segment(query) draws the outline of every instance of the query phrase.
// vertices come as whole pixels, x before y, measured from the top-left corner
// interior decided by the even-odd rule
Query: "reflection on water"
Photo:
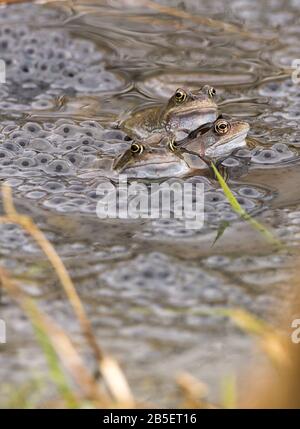
[[[291,81],[291,62],[300,56],[298,23],[300,11],[297,1],[258,2],[239,0],[226,5],[220,1],[178,1],[145,2],[149,7],[138,7],[140,2],[122,0],[102,2],[73,2],[72,11],[65,2],[62,9],[28,4],[0,8],[0,52],[7,65],[7,83],[1,85],[0,178],[11,183],[18,206],[33,216],[55,245],[70,270],[98,336],[123,364],[134,388],[146,399],[155,400],[157,387],[166,398],[170,388],[170,375],[182,369],[190,371],[209,383],[216,398],[221,377],[250,362],[251,340],[239,332],[223,317],[208,314],[207,310],[225,306],[242,307],[272,322],[279,309],[283,311],[283,298],[292,294],[286,283],[292,270],[293,252],[300,240],[299,175],[299,113],[300,87]],[[289,252],[276,252],[255,232],[237,219],[215,181],[209,176],[195,176],[186,180],[205,184],[205,227],[200,231],[186,230],[182,222],[169,220],[143,221],[108,220],[99,222],[95,215],[97,185],[108,175],[111,161],[128,146],[124,133],[114,128],[118,119],[138,106],[164,101],[179,85],[197,89],[204,83],[212,84],[218,90],[221,111],[246,120],[251,124],[250,135],[257,145],[252,149],[249,171],[244,171],[241,157],[233,157],[226,162],[233,172],[231,187],[242,206],[270,227],[290,246]],[[79,334],[52,272],[28,237],[17,226],[1,225],[1,263],[23,280],[25,291],[40,299],[41,306],[68,328],[80,343]],[[7,321],[9,344],[0,354],[1,380],[19,382],[29,376],[27,368],[43,371],[45,363],[35,344],[31,331],[18,310],[3,295],[0,310],[1,318]],[[216,245],[211,246],[218,229],[225,221],[230,224]],[[158,4],[172,8],[161,9]]]

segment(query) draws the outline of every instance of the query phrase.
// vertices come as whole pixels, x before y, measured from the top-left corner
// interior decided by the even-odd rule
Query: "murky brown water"
[[[284,299],[292,293],[286,283],[293,269],[294,256],[300,239],[299,146],[300,86],[291,81],[291,62],[300,57],[299,33],[300,3],[296,1],[233,1],[228,5],[221,1],[167,1],[159,3],[180,8],[159,14],[155,4],[123,0],[106,2],[73,2],[74,8],[63,2],[60,9],[24,4],[0,9],[0,56],[7,63],[7,83],[0,85],[1,142],[0,151],[0,178],[12,185],[18,206],[32,216],[54,244],[70,271],[101,343],[120,360],[136,393],[143,399],[153,401],[165,397],[165,403],[171,404],[174,376],[182,370],[188,371],[209,384],[212,399],[217,399],[222,376],[238,373],[258,358],[251,339],[222,317],[206,315],[208,310],[224,307],[242,307],[273,323],[278,311],[284,312]],[[231,181],[230,185],[242,206],[274,231],[289,247],[277,252],[251,227],[239,221],[214,180],[208,177],[191,178],[205,184],[205,227],[200,231],[186,230],[180,221],[152,221],[98,220],[95,214],[96,188],[105,175],[105,168],[92,169],[96,158],[104,165],[127,146],[124,134],[113,128],[116,120],[135,107],[165,100],[179,85],[196,88],[207,82],[218,89],[221,111],[248,121],[251,125],[250,136],[260,143],[253,151],[249,172]],[[81,344],[79,331],[55,277],[30,239],[17,226],[0,226],[0,262],[21,279],[27,292],[39,299],[40,305],[65,326]],[[1,296],[0,317],[7,322],[8,344],[0,347],[0,375],[3,384],[12,382],[19,385],[34,373],[44,371],[45,362],[26,320],[6,296]],[[231,224],[212,248],[218,228],[225,221]]]

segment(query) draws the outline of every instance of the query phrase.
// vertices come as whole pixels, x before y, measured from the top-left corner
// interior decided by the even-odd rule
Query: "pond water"
[[[157,403],[171,404],[174,397],[174,377],[181,371],[188,371],[208,384],[211,400],[218,400],[221,379],[228,374],[243,374],[250,365],[262,359],[251,338],[237,329],[230,321],[214,313],[214,309],[236,307],[243,308],[275,325],[278,312],[284,312],[286,297],[292,298],[293,291],[288,281],[293,271],[300,235],[299,149],[300,145],[300,85],[291,81],[292,61],[300,57],[299,32],[300,2],[279,0],[266,1],[234,0],[227,4],[219,0],[146,2],[123,0],[97,2],[81,1],[59,2],[59,6],[48,5],[20,4],[0,8],[0,57],[6,63],[6,83],[0,84],[0,179],[12,186],[17,207],[32,216],[54,245],[68,267],[101,344],[120,361],[134,391],[142,399]],[[97,187],[107,175],[107,165],[128,146],[125,133],[115,128],[117,121],[137,107],[164,101],[180,86],[196,89],[207,83],[217,88],[220,111],[250,123],[250,140],[257,142],[251,150],[251,163],[244,172],[242,158],[231,158],[232,175],[229,185],[242,207],[273,231],[287,246],[278,251],[232,211],[216,180],[208,175],[188,177],[187,181],[205,183],[205,224],[201,230],[186,229],[180,220],[99,220],[96,215]],[[0,225],[0,263],[21,280],[25,291],[37,299],[42,307],[68,330],[79,344],[84,344],[67,303],[55,276],[31,239],[16,225]],[[19,386],[35,373],[44,372],[46,364],[29,325],[19,309],[3,294],[0,305],[0,318],[6,321],[8,343],[0,348],[0,377],[3,384],[12,383]],[[218,231],[225,222],[227,227],[219,240],[212,246]]]

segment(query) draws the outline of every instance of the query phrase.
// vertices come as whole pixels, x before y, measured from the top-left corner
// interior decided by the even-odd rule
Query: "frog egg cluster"
[[[19,22],[30,24],[34,23],[40,25],[44,25],[49,22],[56,23],[62,23],[66,16],[63,11],[55,8],[51,8],[44,7],[40,5],[34,4],[21,4],[1,5],[0,14],[0,21],[1,27],[11,21],[21,23]]]
[[[24,230],[20,227],[15,224],[0,224],[0,257],[2,258],[8,255],[8,259],[5,264],[9,268],[13,268],[8,265],[11,264],[17,264],[13,267],[14,272],[18,272],[22,269],[20,261],[17,262],[13,259],[9,259],[12,249],[17,255],[21,248],[23,253],[24,250],[29,253],[38,252],[38,247]]]
[[[246,149],[240,149],[223,160],[220,165],[221,167],[225,168],[227,172],[230,179],[238,178],[248,173],[252,155],[250,150]]]
[[[300,148],[300,131],[298,130],[294,132],[289,136],[289,143],[291,147]]]
[[[278,118],[282,118],[289,121],[291,124],[295,121],[299,120],[299,111],[300,93],[300,89],[299,85],[292,81],[292,79],[287,79],[280,81],[273,81],[263,84],[259,88],[259,95],[267,97],[268,104],[272,106],[273,116],[274,121],[278,120]],[[291,61],[288,66],[291,67]],[[299,57],[293,57],[294,59]]]
[[[293,246],[298,247],[300,238],[300,209],[299,205],[292,208],[281,210],[281,221],[277,228],[277,234],[283,242],[286,242],[289,246]]]
[[[114,130],[108,131],[103,129],[97,122],[89,121],[84,121],[78,124],[70,120],[59,120],[54,123],[47,123],[27,122],[21,126],[11,122],[3,123],[3,127],[0,133],[0,178],[7,180],[17,193],[25,195],[27,199],[41,202],[44,206],[65,212],[79,210],[85,212],[91,212],[95,213],[97,197],[96,193],[97,181],[106,173],[97,167],[97,162],[102,160],[105,164],[128,145],[124,140],[125,134],[120,131]],[[89,179],[80,178],[81,173],[89,172]]]
[[[173,211],[169,218],[161,218],[153,220],[150,224],[145,224],[143,231],[137,234],[144,238],[163,239],[167,241],[171,238],[180,240],[183,239],[193,239],[197,236],[207,233],[208,229],[215,229],[219,228],[226,222],[236,221],[240,218],[238,214],[233,211],[223,192],[219,189],[215,189],[208,179],[196,176],[190,180],[195,179],[196,182],[201,182],[205,184],[204,191],[204,227],[194,228],[187,227],[186,219],[189,214],[189,208],[184,206],[183,207],[185,218],[177,218]],[[270,200],[273,196],[269,191],[261,187],[250,185],[235,185],[230,188],[241,207],[249,213],[253,215],[263,207],[265,202]],[[193,207],[193,213],[195,216],[195,207]]]
[[[230,286],[231,298],[236,298],[236,302],[242,301],[248,310],[256,314],[265,314],[276,316],[281,306],[282,291],[278,287],[270,296],[270,284],[286,281],[287,268],[290,263],[285,255],[271,254],[264,256],[250,256],[232,257],[221,255],[214,255],[207,258],[202,261],[204,267],[212,270],[216,270],[230,277],[234,274],[235,282],[241,287],[237,288],[233,285]],[[245,293],[240,295],[242,290],[246,291],[251,290],[251,296]]]
[[[289,146],[283,143],[275,143],[272,147],[268,148],[259,148],[253,150],[252,155],[251,162],[258,164],[275,164],[280,163],[285,161],[289,161],[297,157],[297,153],[289,148]]]
[[[260,301],[270,294],[268,285],[261,281],[263,270],[273,271],[278,269],[278,280],[284,263],[277,255],[269,255],[265,257],[239,257],[235,258],[216,255],[195,263],[188,263],[158,252],[147,254],[142,254],[129,261],[116,263],[112,269],[104,271],[99,278],[102,286],[92,291],[96,300],[105,296],[105,288],[109,289],[111,293],[138,304],[148,303],[146,307],[158,311],[158,301],[161,308],[167,307],[169,311],[178,308],[182,310],[181,317],[187,317],[187,321],[192,322],[196,318],[199,326],[203,326],[203,319],[199,325],[200,312],[208,306],[241,305],[257,313],[261,310]],[[192,318],[184,313],[184,309],[190,310],[192,308],[198,308],[199,314],[195,313]],[[233,273],[240,276],[239,282],[234,283],[229,280]],[[164,314],[165,323],[171,322],[172,313]],[[272,295],[272,302],[279,306],[281,302]],[[254,285],[250,295],[247,288],[250,285]],[[163,283],[165,288],[160,288]],[[242,283],[245,287],[239,287]]]
[[[220,224],[220,222],[230,222],[239,219],[239,215],[233,211],[228,201],[221,189],[209,192],[205,196],[205,218],[207,223],[216,226]],[[252,214],[261,208],[268,194],[266,190],[252,185],[250,186],[232,186],[231,189],[233,194],[242,208],[250,214]]]
[[[264,145],[271,145],[275,143],[283,143],[297,148],[297,144],[293,145],[293,140],[297,141],[297,132],[299,131],[300,99],[300,86],[294,82],[290,78],[283,80],[276,80],[264,83],[258,88],[258,94],[261,98],[261,103],[269,106],[261,115],[251,122],[251,135]],[[266,153],[266,158],[271,158],[271,162],[280,162],[281,158],[275,150],[275,154],[270,154]],[[264,154],[257,159],[259,163]],[[292,66],[290,62],[289,67]]]
[[[281,82],[275,81],[271,81],[261,86],[259,90],[259,94],[263,96],[272,97],[278,98],[277,97],[282,98],[286,97],[286,86]]]
[[[118,89],[123,83],[118,76],[105,69],[104,60],[104,53],[92,41],[71,37],[68,32],[51,26],[46,29],[33,29],[28,25],[24,24],[26,17],[30,19],[32,13],[36,13],[34,20],[41,15],[49,19],[56,19],[59,12],[34,5],[19,5],[0,9],[0,55],[6,66],[6,83],[1,85],[1,94],[0,110],[27,110],[30,102],[32,109],[46,109],[53,106],[54,100],[58,95],[77,92],[96,93]],[[20,22],[8,24],[10,16],[16,21],[16,10],[24,14]]]
[[[172,264],[172,258],[160,253],[152,253],[148,255],[139,255],[134,259],[127,263],[121,262],[113,269],[104,272],[101,276],[101,280],[105,282],[109,288],[114,288],[118,294],[125,298],[130,298],[139,300],[146,298],[154,302],[166,301],[172,305],[182,307],[188,307],[192,305],[196,305],[205,301],[215,304],[226,301],[226,293],[222,289],[222,283],[219,278],[214,277],[204,270],[178,262]],[[208,291],[216,290],[210,294]],[[163,290],[160,286],[164,284]]]
[[[0,178],[7,180],[14,189],[15,193],[25,196],[29,200],[55,211],[67,213],[78,212],[95,215],[99,197],[96,192],[97,186],[109,172],[107,169],[114,157],[128,147],[126,136],[122,131],[105,129],[95,121],[84,121],[77,123],[71,120],[60,119],[55,122],[28,122],[18,125],[11,121],[3,122],[0,134]],[[193,183],[203,183],[205,192],[205,220],[207,225],[216,225],[220,222],[234,220],[238,217],[232,210],[222,191],[216,191],[210,179],[200,176],[194,176],[186,181]],[[170,226],[166,225],[164,218],[154,221],[150,229],[156,233],[160,232],[164,235],[183,238],[193,236],[197,231],[185,228],[183,222],[170,219]],[[261,207],[265,192],[260,189],[242,187],[234,191],[240,204],[250,213]],[[242,152],[237,159],[242,159]]]
[[[1,251],[2,255],[5,251],[10,252],[12,248],[13,249],[17,249],[21,246],[22,247],[26,241],[26,236],[25,234],[20,228],[13,224],[6,224],[0,226],[0,231],[1,231],[0,235]]]

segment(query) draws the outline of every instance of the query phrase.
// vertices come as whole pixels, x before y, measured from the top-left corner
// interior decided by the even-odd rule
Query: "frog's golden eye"
[[[208,91],[208,95],[211,97],[214,97],[216,95],[216,91],[214,87],[209,87]]]
[[[170,141],[168,144],[169,151],[170,149],[173,153],[177,148],[177,143],[175,141]]]
[[[136,143],[132,143],[131,148],[131,152],[134,154],[142,154],[144,149],[143,145]]]
[[[175,93],[175,98],[176,102],[180,103],[184,102],[187,96],[186,92],[185,91],[181,89],[177,89],[177,91]]]
[[[216,133],[220,135],[225,134],[229,131],[230,127],[230,123],[227,121],[223,119],[219,119],[221,120],[217,120],[214,126],[214,129]]]

